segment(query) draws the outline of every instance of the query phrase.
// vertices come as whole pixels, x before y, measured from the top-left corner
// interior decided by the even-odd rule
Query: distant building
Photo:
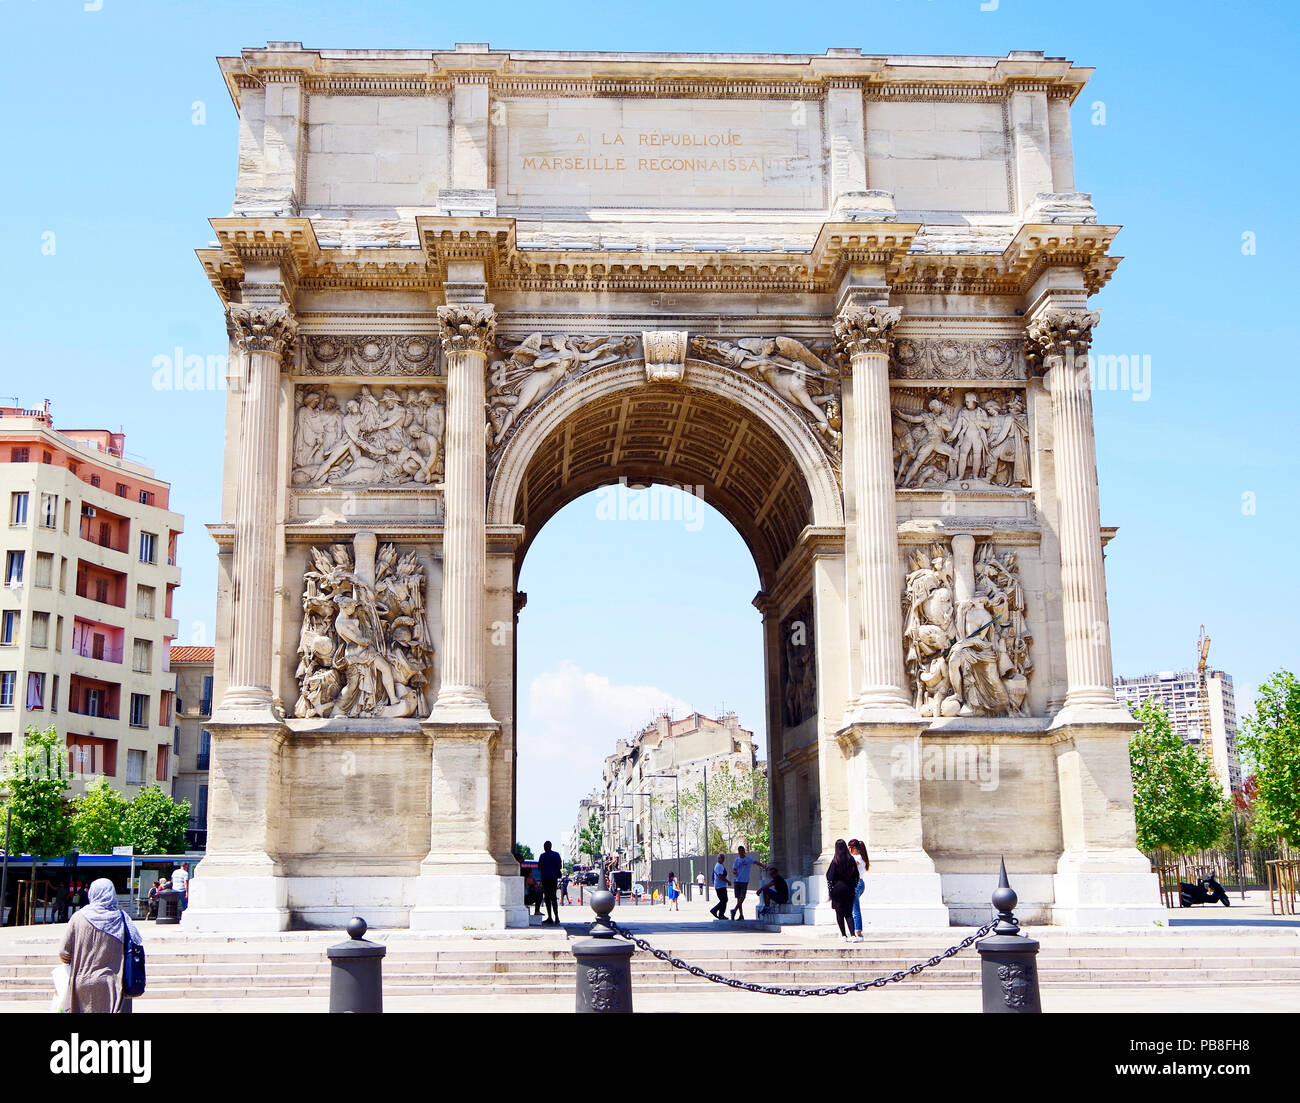
[[[1132,710],[1145,699],[1154,698],[1163,706],[1175,730],[1185,742],[1201,748],[1203,734],[1208,726],[1216,775],[1226,795],[1241,789],[1242,779],[1237,747],[1237,720],[1232,680],[1224,671],[1207,671],[1207,681],[1209,716],[1207,725],[1199,690],[1198,676],[1195,670],[1177,672],[1167,671],[1135,677],[1115,677],[1114,682],[1116,699]]]
[[[678,853],[678,831],[669,813],[678,794],[704,782],[705,773],[726,765],[733,770],[751,772],[759,765],[753,732],[740,726],[735,713],[726,713],[716,720],[697,712],[675,721],[665,712],[635,735],[630,743],[620,739],[613,754],[605,758],[602,817],[605,854],[623,853],[622,868],[630,868],[638,878],[648,876],[652,859],[687,856],[700,848],[697,831],[688,831],[684,816]]]
[[[583,850],[582,832],[588,828],[593,814],[600,823],[603,805],[603,794],[601,790],[594,790],[590,795],[582,799],[579,803],[577,816],[573,830],[566,836],[564,855],[565,859],[581,865],[594,864],[599,856],[586,854]]]
[[[171,610],[180,575],[175,556],[184,518],[168,509],[169,487],[148,467],[124,456],[125,435],[105,430],[55,430],[47,403],[42,409],[0,406],[0,506],[7,514],[1,533],[4,587],[0,590],[0,753],[18,748],[28,727],[56,727],[68,745],[74,795],[82,792],[87,781],[105,775],[128,799],[150,783],[171,792],[175,676],[170,667],[170,647],[178,629]]]
[[[171,666],[176,675],[176,718],[174,752],[176,767],[172,791],[173,799],[190,801],[191,816],[186,839],[191,847],[203,848],[206,841],[210,736],[204,725],[212,716],[214,646],[181,646],[171,648]]]

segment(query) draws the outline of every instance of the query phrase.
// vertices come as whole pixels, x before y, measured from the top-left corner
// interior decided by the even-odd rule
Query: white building
[[[1148,698],[1154,698],[1163,706],[1175,730],[1185,742],[1201,748],[1204,732],[1209,728],[1215,772],[1226,796],[1241,788],[1242,778],[1236,742],[1237,721],[1232,680],[1224,671],[1207,671],[1208,725],[1199,691],[1198,677],[1195,670],[1166,671],[1134,677],[1115,677],[1116,699],[1132,709]]]
[[[94,777],[104,774],[129,800],[143,787],[155,783],[172,793],[175,675],[170,671],[169,650],[178,629],[172,614],[173,594],[181,579],[175,556],[184,518],[168,509],[169,486],[144,465],[124,457],[124,434],[101,430],[54,430],[47,403],[43,409],[0,406],[0,501],[6,511],[3,544],[4,587],[0,592],[0,753],[18,748],[27,729],[56,727],[68,746],[74,796]]]

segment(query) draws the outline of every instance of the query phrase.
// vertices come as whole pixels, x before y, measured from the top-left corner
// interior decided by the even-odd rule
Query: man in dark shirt
[[[562,868],[561,856],[552,849],[552,842],[548,840],[544,842],[544,852],[539,856],[537,865],[539,877],[542,883],[543,899],[548,917],[543,921],[543,925],[558,925],[559,921],[556,891]]]
[[[789,891],[788,884],[776,868],[772,867],[769,871],[771,876],[769,881],[760,887],[759,893],[764,910],[775,905],[782,905],[789,902]]]

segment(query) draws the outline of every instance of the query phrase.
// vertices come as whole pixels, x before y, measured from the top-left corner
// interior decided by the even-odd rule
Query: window
[[[0,752],[6,752],[12,749],[12,733],[0,733]]]
[[[12,671],[0,672],[0,708],[13,708],[16,680],[16,672]]]
[[[209,769],[209,762],[211,737],[208,731],[202,730],[200,734],[200,746],[197,758],[196,768],[200,770],[205,770]]]
[[[146,532],[140,532],[139,559],[142,563],[156,564],[156,549],[157,535]]]
[[[170,780],[169,767],[169,748],[167,744],[157,745],[156,778],[157,782],[166,782]]]
[[[0,616],[0,645],[13,645],[15,641],[14,637],[16,633],[20,611],[16,610],[5,610]]]
[[[155,599],[156,593],[153,587],[137,585],[137,601],[136,616],[152,619],[154,617]]]
[[[200,829],[206,828],[208,801],[208,785],[200,785],[198,791],[198,801],[197,818]]]
[[[109,599],[108,594],[108,583],[106,579],[100,578],[96,578],[94,581],[95,600],[102,603],[108,603]]]
[[[72,503],[70,499],[64,499],[63,532],[66,536],[69,532],[70,518],[72,514]]]
[[[8,551],[6,555],[5,581],[8,586],[15,587],[21,585],[23,581],[25,557],[25,551]]]
[[[102,547],[112,547],[112,527],[110,523],[101,521],[98,526],[98,544]]]
[[[55,639],[55,652],[61,652],[62,648],[62,641],[64,622],[63,616],[59,615],[56,620]]]
[[[147,673],[151,672],[151,661],[152,643],[147,640],[135,639],[133,650],[133,671]]]
[[[15,447],[11,449],[11,462],[20,463],[24,463],[29,462],[29,449],[26,447]]]
[[[127,763],[126,784],[143,784],[145,769],[146,752],[144,750],[128,749]]]
[[[150,506],[154,505],[154,493],[147,490],[140,490],[138,497],[140,504],[144,504]]]
[[[173,694],[169,691],[163,691],[160,696],[159,726],[169,726],[172,722],[172,702]]]
[[[59,498],[58,494],[41,493],[41,507],[40,526],[47,529],[57,529]]]
[[[45,612],[33,612],[31,630],[31,647],[36,648],[47,648],[49,633],[49,614]]]
[[[42,452],[42,464],[51,464],[53,457],[51,452],[47,450]]]
[[[66,593],[67,557],[61,557],[60,572],[60,577],[59,588],[61,593]]]
[[[180,756],[181,746],[181,730],[179,725],[174,726],[173,752],[176,756]]]
[[[48,590],[52,585],[52,571],[53,553],[37,552],[36,559],[34,586]]]
[[[130,726],[136,728],[144,728],[148,726],[147,715],[149,700],[149,695],[133,693],[131,697],[130,708]]]
[[[28,678],[26,704],[27,710],[42,710],[44,706],[45,682],[45,673],[30,672]]]
[[[101,477],[97,474],[91,474],[90,485],[97,488],[101,486]]]
[[[213,678],[211,675],[204,675],[202,682],[202,695],[200,703],[200,714],[205,717],[211,717]]]
[[[100,689],[96,688],[87,688],[85,692],[85,705],[84,710],[85,714],[94,717],[98,717],[101,715],[102,693]]]
[[[29,496],[28,492],[12,492],[11,497],[10,525],[19,526],[26,525],[27,521],[28,502]]]
[[[124,483],[116,483],[116,492],[117,496],[125,498],[129,496],[128,491],[128,485]]]
[[[52,677],[52,681],[50,699],[50,709],[52,713],[58,713],[59,681],[59,675],[55,673]]]

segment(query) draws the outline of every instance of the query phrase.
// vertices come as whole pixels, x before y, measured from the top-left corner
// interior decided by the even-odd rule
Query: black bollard
[[[630,960],[635,948],[629,943],[616,939],[608,917],[616,902],[613,893],[601,889],[593,892],[590,903],[597,917],[590,932],[592,937],[573,943],[571,948],[576,964],[576,1013],[629,1013],[633,1012]]]
[[[382,961],[386,953],[386,946],[363,939],[368,927],[361,917],[354,917],[346,927],[351,940],[327,947],[327,956],[331,962],[330,979],[330,1013],[382,1013]]]
[[[1019,923],[1013,912],[1019,897],[1010,887],[1003,860],[1001,866],[999,884],[992,897],[992,902],[998,913],[998,920],[993,933],[976,944],[981,957],[983,1013],[1026,1014],[1042,1012],[1036,958],[1040,943],[1020,934]]]

